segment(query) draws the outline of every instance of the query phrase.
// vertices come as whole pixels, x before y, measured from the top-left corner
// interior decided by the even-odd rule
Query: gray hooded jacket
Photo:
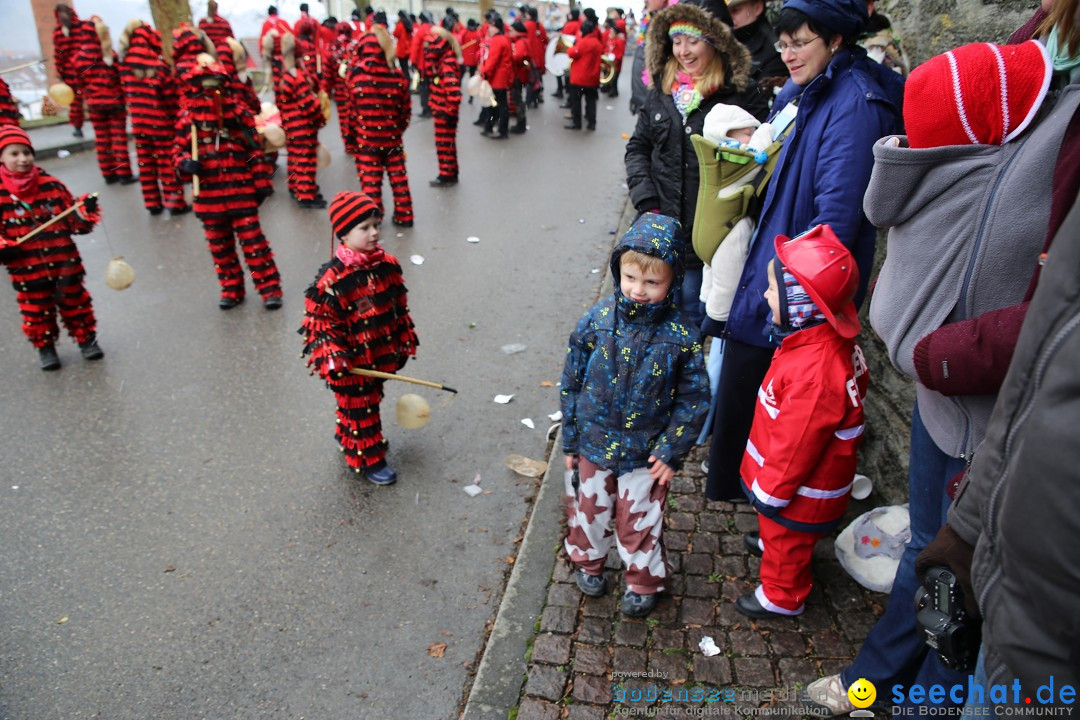
[[[1006,146],[979,145],[910,149],[902,136],[900,146],[893,148],[885,137],[874,146],[875,166],[864,200],[864,211],[873,225],[889,228],[886,258],[872,298],[869,317],[872,327],[885,342],[892,364],[902,373],[917,380],[912,354],[918,341],[941,326],[1021,302],[1039,258],[1048,227],[1053,166],[1068,122],[1080,102],[1080,84],[1067,87],[1051,110],[1027,133]],[[995,395],[946,397],[917,383],[917,403],[926,428],[940,450],[953,457],[967,457],[984,437]],[[965,368],[950,368],[949,372],[964,372]]]

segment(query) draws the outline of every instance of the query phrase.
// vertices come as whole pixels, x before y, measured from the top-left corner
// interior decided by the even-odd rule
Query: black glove
[[[192,175],[200,175],[203,168],[202,163],[197,160],[187,158],[180,161],[178,168],[181,173]]]
[[[83,207],[90,213],[96,213],[99,205],[99,199],[97,195],[87,195],[82,198],[83,202]]]
[[[936,566],[946,567],[955,575],[962,591],[964,607],[971,618],[976,621],[981,620],[981,616],[971,581],[971,569],[974,547],[962,539],[947,523],[941,529],[936,536],[918,556],[915,563],[917,575],[921,581],[927,570]]]

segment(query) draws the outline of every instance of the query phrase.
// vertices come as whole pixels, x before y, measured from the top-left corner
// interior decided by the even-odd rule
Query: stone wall
[[[985,41],[1003,43],[1015,29],[1024,24],[1040,6],[1038,0],[878,0],[877,9],[888,17],[901,36],[904,48],[913,66],[933,56],[967,43]]]

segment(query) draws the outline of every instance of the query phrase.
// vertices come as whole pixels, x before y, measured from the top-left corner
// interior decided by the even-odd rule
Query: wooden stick
[[[395,374],[372,370],[357,368],[348,370],[351,374],[388,380],[398,380],[425,386],[434,388],[457,394],[457,390],[447,386],[432,382]]]
[[[193,123],[191,127],[191,155],[193,161],[198,161],[198,142],[196,125]],[[198,174],[193,174],[192,178],[193,198],[197,198],[200,192],[199,179]]]
[[[79,208],[83,206],[84,202],[78,199],[75,204],[63,211],[37,227],[27,234],[16,240],[15,244],[18,245],[30,239],[49,227],[56,223]],[[91,197],[98,197],[95,192]]]
[[[41,64],[47,62],[48,58],[25,63],[0,70],[0,75]]]

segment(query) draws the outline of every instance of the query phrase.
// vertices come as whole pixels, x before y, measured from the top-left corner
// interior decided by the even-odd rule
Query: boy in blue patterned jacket
[[[683,278],[681,225],[673,218],[646,212],[630,228],[611,254],[615,290],[586,313],[571,335],[562,379],[563,449],[566,456],[569,531],[564,548],[577,567],[576,582],[586,595],[601,596],[606,589],[603,567],[614,536],[625,570],[627,589],[620,608],[629,617],[644,617],[655,605],[657,593],[664,590],[668,572],[661,534],[668,485],[704,424],[710,397],[699,332],[674,302]]]

